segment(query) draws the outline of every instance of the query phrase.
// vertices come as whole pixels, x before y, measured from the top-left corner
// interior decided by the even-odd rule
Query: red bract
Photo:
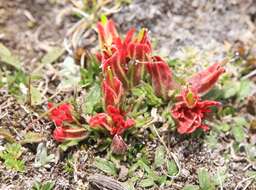
[[[125,153],[127,149],[127,145],[124,141],[122,137],[119,135],[115,135],[113,138],[111,146],[112,152],[116,154],[123,154]]]
[[[111,71],[107,72],[107,77],[103,80],[102,90],[103,88],[103,99],[104,107],[106,108],[110,105],[117,107],[119,107],[119,104],[122,96],[124,92],[123,87],[121,82],[117,77],[113,77]]]
[[[171,113],[174,119],[177,121],[178,125],[178,132],[181,134],[188,134],[193,132],[197,129],[200,128],[204,130],[204,131],[208,130],[208,126],[204,124],[203,123],[203,119],[205,119],[207,113],[211,112],[210,106],[218,106],[222,105],[219,102],[206,100],[207,101],[201,101],[199,96],[196,93],[189,89],[188,89],[184,91],[183,91],[179,97],[178,95],[178,98],[179,102],[175,104],[173,108],[171,109]]]
[[[71,114],[72,107],[71,105],[66,103],[58,106],[59,107],[53,108],[54,107],[53,103],[49,102],[48,105],[48,109],[53,109],[50,111],[49,118],[54,122],[56,126],[62,126],[64,121],[65,122],[72,123],[73,121],[72,112]]]
[[[83,128],[74,128],[62,126],[63,127],[56,127],[56,128],[53,133],[53,136],[56,141],[61,142],[71,140],[81,140],[85,138],[86,136],[86,130]]]
[[[111,46],[113,42],[118,36],[117,30],[116,30],[114,22],[111,20],[109,20],[105,23],[99,22],[97,25],[98,32],[99,36],[99,40],[101,48],[105,48]]]
[[[188,80],[192,87],[197,93],[202,94],[206,93],[207,92],[212,88],[217,81],[220,75],[225,72],[225,70],[221,65],[220,63],[215,63],[206,69],[199,72],[193,76]]]
[[[148,38],[147,31],[143,28],[136,37],[134,34],[136,29],[131,29],[127,34],[124,40],[119,37],[116,32],[111,33],[103,32],[104,30],[100,27],[99,29],[98,27],[100,39],[113,39],[109,41],[113,43],[104,43],[106,44],[101,50],[101,54],[97,54],[98,59],[102,62],[103,72],[110,68],[114,75],[123,83],[124,87],[131,87],[138,84],[141,78],[142,74],[144,70],[143,63],[149,56],[147,55],[151,53],[151,45]],[[99,26],[102,26],[100,23]]]
[[[168,99],[168,92],[173,89],[174,89],[175,85],[175,84],[172,78],[172,73],[167,63],[158,56],[154,56],[152,59],[152,62],[150,62],[146,63],[146,66],[147,70],[151,77],[153,88],[155,92],[156,95],[165,99]]]
[[[103,127],[109,131],[111,135],[122,135],[126,129],[127,129],[133,126],[136,123],[131,119],[124,120],[124,113],[120,113],[122,112],[118,109],[110,105],[110,106],[107,107],[107,113],[100,113],[90,118],[89,123],[91,127]]]
[[[84,138],[85,138],[86,134],[85,133],[85,129],[81,127],[72,127],[68,125],[71,125],[74,121],[74,119],[72,115],[72,105],[65,103],[66,104],[62,104],[55,108],[52,107],[54,107],[53,103],[48,103],[48,108],[53,110],[50,111],[49,118],[55,123],[56,127],[54,131],[53,136],[55,140],[60,142],[68,140],[80,140]]]

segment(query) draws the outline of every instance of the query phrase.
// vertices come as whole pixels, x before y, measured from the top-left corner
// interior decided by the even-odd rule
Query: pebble
[[[181,171],[181,176],[186,178],[190,176],[190,172],[186,169],[183,168]]]

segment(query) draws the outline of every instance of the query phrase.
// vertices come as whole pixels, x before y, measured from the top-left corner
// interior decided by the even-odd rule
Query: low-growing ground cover
[[[59,1],[17,1],[1,3],[0,54],[0,138],[0,189],[162,189],[255,189],[256,168],[255,97],[256,92],[255,83],[255,30],[253,2],[242,3],[206,2],[200,4],[196,1],[190,2],[154,1],[150,2],[138,1],[129,2],[125,1],[85,1],[83,5],[76,1],[67,2]],[[210,13],[211,17],[204,17]]]

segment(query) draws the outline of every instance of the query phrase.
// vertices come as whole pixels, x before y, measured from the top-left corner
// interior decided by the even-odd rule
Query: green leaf
[[[253,162],[256,161],[256,146],[253,144],[246,144],[245,149],[246,147],[246,153],[249,160]]]
[[[63,48],[58,47],[54,47],[53,49],[46,53],[48,54],[44,55],[41,61],[41,64],[50,64],[56,61],[65,51]]]
[[[139,161],[137,162],[140,168],[142,169],[147,173],[152,173],[152,170],[143,160],[139,159],[141,160],[137,160]]]
[[[134,96],[141,97],[145,97],[145,100],[148,105],[153,106],[159,106],[163,103],[162,102],[161,98],[158,98],[154,93],[152,86],[146,83],[143,83],[143,84],[139,86],[132,89],[132,93]]]
[[[101,100],[101,90],[99,84],[95,83],[95,84],[90,90],[85,98],[85,102],[83,106],[83,112],[88,114],[92,114],[96,105],[100,104]]]
[[[136,182],[140,179],[139,178],[138,176],[133,176],[132,178],[128,179],[129,180],[125,182],[125,186],[126,186],[128,190],[136,190],[134,186],[135,186]]]
[[[227,177],[226,172],[226,168],[218,168],[215,175],[213,176],[213,180],[216,185],[222,185],[224,184]]]
[[[26,144],[30,143],[30,144],[34,143],[38,143],[44,140],[45,140],[45,136],[44,138],[40,133],[31,132],[27,132],[24,137],[25,138],[21,140],[20,143],[22,144]]]
[[[31,105],[38,105],[42,102],[43,96],[40,91],[40,90],[32,86],[30,88],[31,101]]]
[[[5,165],[8,169],[12,169],[16,171],[23,172],[25,169],[25,164],[23,160],[19,160],[8,158],[10,159],[6,159],[4,163]]]
[[[19,60],[16,56],[12,55],[12,54],[9,49],[5,46],[3,45],[5,44],[0,43],[0,61],[1,61],[9,65],[10,65],[19,70],[21,69],[20,61]]]
[[[155,184],[153,179],[151,178],[148,178],[141,180],[139,184],[140,187],[146,188],[154,186],[154,184]]]
[[[25,164],[23,160],[18,160],[22,153],[22,148],[20,144],[12,143],[14,144],[8,144],[6,145],[6,149],[4,151],[0,152],[0,158],[4,160],[4,163],[7,168],[10,169],[17,171],[23,172],[25,169]]]
[[[225,123],[221,123],[221,124],[216,125],[216,127],[219,131],[228,132],[230,130],[231,126],[230,125]]]
[[[201,190],[215,190],[215,186],[207,170],[203,168],[202,168],[197,171],[198,175],[199,185]]]
[[[165,150],[164,146],[158,146],[156,149],[155,155],[154,164],[156,168],[160,167],[164,164],[165,160]]]
[[[94,164],[94,166],[98,168],[100,170],[101,170],[107,174],[114,176],[118,175],[117,174],[117,169],[115,165],[115,164],[110,161],[97,157],[96,158]]]
[[[82,86],[86,87],[92,85],[90,84],[94,83],[94,73],[91,71],[84,68],[80,68],[80,72],[81,80],[80,82]]]
[[[182,190],[199,190],[199,186],[195,185],[186,185],[185,188],[184,186]]]
[[[224,92],[224,98],[227,99],[236,95],[239,91],[240,87],[240,83],[238,82],[232,81],[228,81],[230,82],[226,82],[223,87],[224,89],[223,88]]]
[[[240,142],[244,141],[245,137],[245,135],[244,130],[242,126],[237,126],[239,125],[232,127],[232,133],[236,141],[240,143]]]
[[[87,87],[92,85],[93,84],[94,84],[98,77],[99,75],[100,77],[100,72],[102,71],[100,67],[99,68],[100,63],[98,61],[96,57],[90,56],[87,61],[86,68],[80,68],[80,74],[81,78],[80,83],[83,87]]]
[[[27,89],[26,86],[28,86],[29,77],[25,73],[20,70],[13,72],[12,75],[7,75],[7,79],[8,89],[9,93],[17,96],[25,95],[23,94],[27,95],[27,93],[22,91],[21,86],[25,87],[25,89]]]
[[[68,151],[68,148],[78,145],[79,141],[80,140],[71,140],[69,141],[63,142],[63,143],[59,145],[60,149],[61,149],[65,152],[67,149]]]
[[[49,181],[44,183],[36,182],[35,183],[32,188],[32,190],[53,190],[53,189],[55,185],[53,182]]]
[[[174,176],[178,173],[178,169],[176,164],[174,160],[169,160],[168,159],[167,164],[168,175],[173,176]]]
[[[244,117],[235,117],[233,118],[234,120],[236,125],[240,126],[244,126],[248,127],[249,123],[246,121]]]
[[[238,87],[240,87],[238,91],[238,98],[239,100],[243,100],[243,99],[251,94],[253,85],[252,81],[247,80],[243,80],[240,82],[240,86]]]
[[[20,144],[14,143],[12,144],[7,144],[6,146],[6,150],[2,153],[4,154],[12,157],[13,158],[17,159],[21,156],[23,151],[22,152],[22,148]]]
[[[210,132],[210,134],[206,137],[205,141],[206,139],[206,143],[210,149],[215,149],[217,147],[218,143],[218,136],[216,132],[214,133],[215,132]]]

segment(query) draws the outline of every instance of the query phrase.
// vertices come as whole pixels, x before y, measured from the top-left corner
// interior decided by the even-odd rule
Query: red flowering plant
[[[163,98],[163,99],[167,100],[170,98],[169,93],[172,90],[178,87],[174,80],[173,81],[172,72],[168,65],[162,58],[158,56],[155,56],[151,58],[151,62],[150,62],[145,63],[146,65],[147,70],[150,75],[152,83],[153,88],[156,95]]]
[[[99,113],[94,116],[90,118],[89,123],[91,127],[102,127],[109,131],[110,135],[114,136],[113,137],[112,146],[112,151],[117,154],[122,154],[126,151],[127,147],[125,143],[122,138],[122,134],[126,131],[125,130],[131,127],[135,124],[134,120],[130,119],[125,119],[125,113],[124,113],[119,109],[111,105],[110,104],[107,108],[106,113]]]
[[[82,127],[78,127],[71,124],[75,123],[75,118],[72,114],[72,110],[73,108],[71,104],[65,103],[55,107],[54,104],[49,102],[48,105],[48,109],[50,110],[49,117],[55,124],[56,127],[53,133],[53,137],[56,141],[61,142],[71,140],[81,140],[85,138],[86,136],[86,130]]]
[[[225,72],[225,70],[221,65],[220,63],[215,63],[204,70],[193,75],[188,81],[193,89],[198,93],[200,94],[204,94],[208,92],[214,85],[217,81],[220,75]]]
[[[120,80],[115,76],[113,76],[113,74],[109,67],[106,73],[105,79],[104,79],[102,83],[103,101],[104,106],[105,110],[106,110],[109,105],[119,107],[121,100],[122,96],[124,95],[124,91],[123,86]]]
[[[104,73],[110,67],[113,73],[122,83],[125,88],[130,88],[138,84],[141,79],[142,75],[144,71],[144,66],[143,62],[147,60],[152,51],[150,42],[147,33],[147,29],[142,29],[135,37],[135,29],[130,29],[127,33],[125,38],[123,40],[117,33],[114,24],[112,20],[106,20],[106,21],[98,23],[97,27],[98,29],[100,45],[101,49],[101,53],[96,55],[101,62]]]
[[[210,90],[214,86],[217,81],[219,77],[226,70],[218,63],[216,63],[206,69],[199,72],[194,75],[188,80],[190,87],[182,91],[180,95],[177,96],[177,102],[171,110],[171,114],[178,124],[178,132],[181,134],[187,133],[188,134],[193,132],[197,129],[200,128],[205,131],[209,129],[208,126],[203,123],[203,121],[206,117],[206,114],[211,112],[210,107],[215,106],[220,106],[221,104],[216,101],[212,101],[208,100],[202,101],[200,96],[201,96]]]
[[[177,129],[180,134],[188,134],[193,132],[197,129],[200,128],[204,130],[205,131],[209,129],[208,126],[203,123],[204,118],[205,120],[206,114],[211,112],[211,109],[208,109],[212,106],[218,106],[222,105],[219,102],[213,101],[208,100],[202,101],[198,94],[191,89],[187,89],[183,90],[179,96],[176,97],[178,101],[171,110],[171,113],[174,119],[177,121],[178,125],[178,129]]]
[[[135,29],[130,29],[123,40],[119,36],[112,20],[105,20],[105,22],[98,23],[98,30],[101,47],[101,54],[97,55],[102,64],[104,74],[110,70],[114,77],[110,80],[108,75],[103,82],[103,92],[105,108],[107,110],[109,105],[119,108],[120,113],[122,112],[118,103],[125,94],[125,90],[138,84],[141,79],[145,66],[147,72],[150,76],[152,87],[156,96],[163,98],[166,101],[170,101],[172,91],[181,91],[181,95],[178,95],[177,102],[171,110],[171,114],[178,124],[178,132],[182,133],[192,133],[198,128],[207,129],[206,125],[203,124],[203,121],[206,117],[206,113],[210,112],[209,106],[219,106],[220,103],[208,100],[202,101],[200,97],[211,89],[217,81],[220,75],[224,72],[224,68],[218,63],[215,64],[202,71],[198,72],[187,80],[188,89],[184,90],[181,84],[178,84],[173,78],[172,71],[168,64],[159,56],[152,56],[152,48],[147,34],[147,30],[142,29],[138,36],[134,36]],[[108,111],[104,114],[104,118],[109,115]],[[120,90],[121,83],[122,84],[124,91]],[[100,124],[108,128],[106,124]]]

